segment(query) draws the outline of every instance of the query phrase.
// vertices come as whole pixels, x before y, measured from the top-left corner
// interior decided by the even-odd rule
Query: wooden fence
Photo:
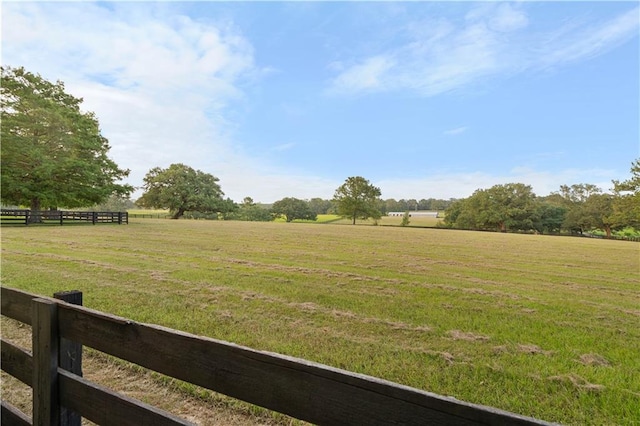
[[[129,216],[131,218],[146,218],[165,219],[169,219],[173,216],[172,215],[168,213],[130,213]]]
[[[452,424],[461,425],[539,425],[548,423],[488,407],[467,403],[372,377],[346,371],[292,357],[251,349],[226,342],[147,324],[143,324],[62,301],[1,287],[1,314],[31,325],[33,333],[33,355],[2,339],[1,346],[1,369],[33,388],[33,420],[2,400],[2,425],[78,425],[81,417],[106,425],[186,425],[187,421],[157,408],[117,393],[81,377],[82,344],[166,375],[316,424],[343,425],[353,424],[384,425]],[[61,296],[78,301],[78,292],[69,292]]]
[[[128,224],[128,220],[129,216],[127,212],[94,212],[49,210],[41,211],[2,209],[0,216],[1,224],[22,224],[27,225],[35,223],[54,224],[62,225],[65,223],[91,222],[92,224],[101,223],[107,223]]]

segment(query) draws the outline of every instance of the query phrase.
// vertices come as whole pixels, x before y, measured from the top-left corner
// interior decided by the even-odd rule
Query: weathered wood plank
[[[19,347],[5,340],[1,340],[1,354],[0,365],[1,369],[30,387],[33,379],[33,361],[30,353]]]
[[[63,338],[60,341],[60,354],[59,365],[60,367],[77,375],[82,377],[82,344]],[[83,297],[82,292],[75,290],[70,291],[58,292],[54,293],[54,298],[75,305],[82,306],[83,302]]]
[[[61,338],[59,344],[59,367],[78,376],[82,376],[82,361],[83,349],[80,343],[63,338]],[[60,422],[61,426],[81,426],[81,416],[77,413],[62,404],[60,410]],[[54,293],[54,298],[78,306],[82,306],[83,302],[83,293],[77,290],[67,291]]]
[[[57,313],[58,304],[53,301],[41,298],[32,300],[33,375],[32,385],[33,391],[33,424],[39,426],[57,426],[59,422],[58,383],[58,318]]]
[[[99,312],[61,304],[59,314],[61,335],[102,351],[170,376],[273,410],[317,424],[365,424],[369,425],[424,424],[442,425],[501,424],[527,425],[548,423],[488,407],[471,404],[378,379],[290,357],[254,350],[229,343],[155,326],[142,324]]]
[[[23,413],[18,409],[6,401],[2,400],[1,402],[0,419],[0,424],[3,426],[32,426],[31,419]]]
[[[136,426],[140,425],[161,426],[192,425],[192,423],[160,409],[120,394],[61,369],[59,369],[59,381],[61,404],[66,406],[90,420],[104,426]]]
[[[4,287],[0,287],[0,294],[1,314],[10,318],[12,318],[26,324],[31,325],[31,300],[41,296],[39,296],[19,290]]]

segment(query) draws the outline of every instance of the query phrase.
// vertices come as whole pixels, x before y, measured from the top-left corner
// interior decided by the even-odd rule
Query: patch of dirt
[[[482,335],[469,332],[465,332],[458,330],[450,330],[447,334],[455,340],[476,341],[486,341],[491,340],[489,336]]]
[[[591,353],[589,354],[584,354],[579,357],[578,362],[584,365],[591,366],[610,366],[611,364],[607,359],[600,355]]]
[[[602,385],[590,383],[583,378],[573,373],[568,374],[561,375],[555,376],[551,376],[547,378],[548,380],[561,382],[566,383],[570,383],[577,388],[582,390],[591,391],[600,391],[606,388]]]
[[[554,351],[544,350],[539,347],[539,346],[531,344],[519,344],[518,347],[518,351],[523,353],[535,355],[536,354],[541,354],[547,356],[551,355]]]

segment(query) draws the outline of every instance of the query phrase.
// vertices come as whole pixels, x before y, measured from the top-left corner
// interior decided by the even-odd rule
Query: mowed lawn
[[[256,348],[291,355],[382,378],[475,403],[484,404],[549,421],[573,424],[640,424],[640,244],[622,241],[360,225],[135,219],[128,225],[6,227],[2,229],[2,284],[45,295],[58,291],[76,289],[83,291],[86,306],[149,323],[155,323]]]

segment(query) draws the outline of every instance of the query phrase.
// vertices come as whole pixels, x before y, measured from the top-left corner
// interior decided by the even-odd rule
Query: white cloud
[[[489,19],[488,23],[491,29],[503,32],[508,32],[518,30],[527,26],[529,22],[529,20],[526,15],[522,10],[518,9],[509,3],[503,3],[498,5],[492,16]]]
[[[275,146],[271,149],[274,151],[284,151],[292,149],[296,144],[291,142],[292,143],[286,143]]]
[[[341,93],[354,93],[372,91],[377,91],[384,88],[381,86],[387,81],[389,72],[395,65],[392,59],[383,55],[369,58],[351,67],[341,74],[334,80],[332,89],[329,90]]]
[[[304,174],[285,174],[272,171],[256,170],[248,169],[244,173],[235,175],[232,180],[227,181],[225,172],[220,174],[221,182],[226,195],[235,200],[241,200],[248,195],[257,202],[270,203],[286,197],[294,197],[300,199],[309,199],[319,197],[325,199],[332,199],[335,190],[342,182],[315,176],[311,176]]]
[[[460,127],[444,131],[443,133],[446,135],[451,135],[449,136],[457,135],[463,133],[467,130],[467,127],[463,126],[464,127]]]
[[[638,34],[638,8],[622,14],[607,22],[578,25],[573,21],[552,34],[544,33],[524,33],[520,31],[530,25],[523,4],[483,3],[469,11],[461,25],[445,19],[437,19],[411,23],[406,28],[412,40],[399,47],[383,50],[370,57],[360,58],[355,65],[349,67],[332,65],[330,69],[339,74],[329,83],[328,93],[349,95],[396,90],[409,90],[424,96],[431,96],[461,88],[494,76],[550,67],[590,58],[606,52]]]
[[[203,23],[171,12],[171,6],[150,4],[40,3],[9,3],[3,5],[2,24],[3,63],[13,66],[24,66],[50,80],[63,80],[69,92],[84,99],[83,108],[96,113],[102,128],[112,147],[110,154],[120,166],[133,170],[128,182],[140,185],[144,174],[151,168],[181,162],[217,175],[217,170],[232,163],[237,174],[252,161],[237,154],[227,135],[229,126],[224,117],[225,108],[243,97],[237,86],[238,82],[258,72],[253,62],[253,48],[231,25]]]
[[[631,38],[638,35],[638,29],[640,22],[640,8],[635,8],[602,24],[593,24],[585,28],[575,29],[574,23],[567,24],[567,28],[560,28],[557,33],[562,35],[560,39],[555,37],[540,47],[538,61],[533,63],[533,67],[550,67],[593,57],[607,52]]]

